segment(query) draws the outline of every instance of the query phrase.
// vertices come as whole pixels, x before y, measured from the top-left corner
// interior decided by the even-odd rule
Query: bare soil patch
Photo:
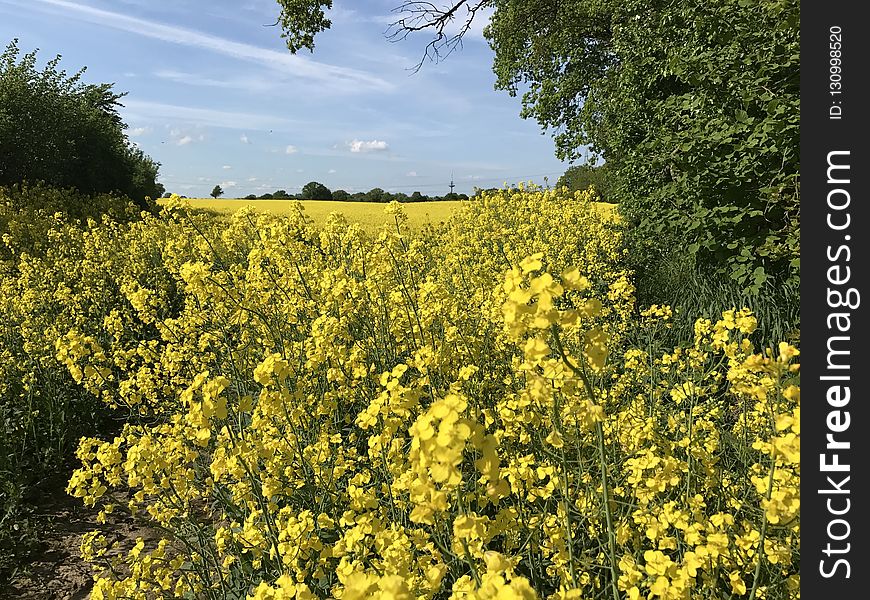
[[[32,554],[29,560],[14,571],[8,582],[0,582],[0,598],[32,600],[83,600],[89,597],[93,582],[90,566],[81,559],[79,548],[82,535],[90,531],[101,530],[110,544],[117,541],[124,550],[132,548],[137,537],[149,538],[148,531],[123,514],[111,515],[114,519],[104,524],[97,523],[98,509],[85,507],[81,500],[67,495],[65,491],[67,476],[59,475],[51,478],[39,486],[35,502],[36,508],[32,516],[42,534],[37,551]]]

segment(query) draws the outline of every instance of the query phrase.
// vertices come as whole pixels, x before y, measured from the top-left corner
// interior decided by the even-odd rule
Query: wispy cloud
[[[230,89],[244,89],[252,91],[265,91],[274,87],[274,78],[228,77],[219,79],[207,77],[201,74],[167,69],[158,69],[152,73],[157,78],[188,85],[214,87]]]
[[[337,173],[337,170],[333,168],[332,168],[328,170],[329,175],[330,174],[334,174]]]
[[[288,145],[285,149],[285,153],[289,155],[290,154],[294,154],[298,152],[298,150],[295,146],[291,145]]]
[[[130,137],[137,137],[145,135],[151,133],[152,129],[149,127],[136,127],[129,130],[128,135]]]
[[[222,168],[224,170],[228,170],[232,169],[232,166],[230,165],[223,165]]]
[[[188,145],[188,144],[192,143],[194,139],[192,136],[186,135],[177,140],[175,143],[180,146]]]
[[[232,58],[256,63],[285,74],[316,82],[335,91],[351,92],[363,90],[389,91],[395,88],[393,84],[371,73],[362,70],[322,63],[305,57],[238,42],[196,30],[131,16],[65,0],[29,0],[16,4],[31,7],[36,3],[58,8],[75,17],[104,26],[167,42],[201,49]]]
[[[200,125],[233,129],[243,129],[266,130],[278,127],[290,128],[297,121],[273,115],[218,110],[209,108],[168,104],[146,101],[124,99],[122,102],[125,107],[123,111],[127,120],[157,120],[162,121],[173,120]]]
[[[388,150],[389,146],[386,141],[378,140],[365,141],[355,139],[346,143],[351,153],[362,153],[382,151]]]
[[[244,132],[240,137],[240,142],[244,144],[249,144],[250,142],[248,137]]]
[[[408,177],[417,177],[418,175],[416,171],[410,171],[405,175]]]

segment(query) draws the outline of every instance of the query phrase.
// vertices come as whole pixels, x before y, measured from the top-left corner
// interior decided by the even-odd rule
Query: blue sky
[[[554,182],[567,166],[555,158],[553,141],[534,121],[519,119],[520,100],[493,89],[492,52],[482,35],[483,20],[468,34],[462,48],[440,63],[427,63],[414,75],[410,69],[421,59],[428,33],[393,44],[383,36],[399,0],[336,0],[330,14],[332,29],[317,36],[315,53],[289,54],[274,24],[279,10],[275,0],[0,0],[0,45],[18,37],[22,53],[38,48],[40,65],[61,53],[61,67],[71,74],[86,65],[85,82],[114,82],[116,91],[127,91],[122,112],[130,138],[161,165],[160,178],[168,190],[192,197],[206,196],[215,184],[221,184],[229,198],[283,189],[296,193],[307,181],[320,181],[333,190],[364,191],[376,186],[392,191],[444,194],[452,173],[459,193],[521,181]]]

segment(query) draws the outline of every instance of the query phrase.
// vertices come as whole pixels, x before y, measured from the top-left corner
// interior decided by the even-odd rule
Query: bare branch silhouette
[[[416,74],[427,60],[431,62],[439,62],[451,54],[457,47],[461,49],[463,36],[468,32],[477,13],[482,9],[492,4],[492,0],[459,0],[445,6],[440,7],[430,2],[414,1],[406,1],[392,11],[398,15],[397,20],[391,23],[386,32],[387,37],[392,43],[404,40],[413,33],[433,29],[434,37],[426,46],[420,60],[412,69]],[[446,32],[449,25],[460,17],[465,19],[458,32],[451,35]],[[459,10],[464,7],[464,14]]]

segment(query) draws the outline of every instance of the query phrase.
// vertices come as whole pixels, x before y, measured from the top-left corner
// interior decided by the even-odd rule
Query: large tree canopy
[[[494,52],[496,88],[522,97],[522,117],[533,118],[553,133],[558,158],[576,161],[588,146],[610,166],[612,193],[632,227],[632,254],[640,271],[654,269],[664,252],[677,248],[692,255],[700,268],[729,277],[747,288],[759,287],[772,278],[795,277],[799,274],[799,1],[793,0],[454,0],[446,5],[409,1],[399,4],[389,36],[402,38],[419,31],[432,32],[423,58],[437,59],[457,46],[472,20],[488,8],[491,19],[484,33]],[[315,0],[277,0],[285,9],[308,7],[292,25],[303,26],[310,38],[329,24],[323,13],[332,3]],[[459,30],[447,26],[458,20]]]
[[[36,51],[20,56],[17,41],[12,41],[0,56],[0,185],[8,186],[28,182],[35,183],[39,181],[58,187],[73,187],[86,194],[115,192],[128,196],[144,208],[146,196],[157,198],[163,192],[156,180],[159,165],[130,143],[124,132],[125,126],[118,112],[119,100],[125,95],[114,92],[111,84],[85,84],[80,82],[84,69],[71,76],[58,69],[60,56],[48,62],[41,71],[36,68]]]

